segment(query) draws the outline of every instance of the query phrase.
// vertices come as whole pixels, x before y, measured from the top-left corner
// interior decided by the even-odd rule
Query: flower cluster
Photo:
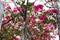
[[[1,39],[0,40],[21,40],[15,36],[20,36],[22,32],[22,30],[24,26],[24,22],[26,22],[26,29],[27,31],[26,32],[28,36],[28,38],[25,38],[29,40],[28,38],[30,37],[30,40],[51,40],[51,38],[55,38],[55,36],[52,36],[50,34],[51,32],[54,33],[55,28],[57,28],[57,19],[55,15],[60,11],[57,8],[50,8],[48,10],[44,10],[44,4],[33,5],[35,4],[35,2],[32,3],[28,2],[28,5],[26,5],[24,4],[24,1],[22,1],[21,5],[19,7],[14,7],[12,11],[12,8],[10,6],[6,6],[6,10],[4,11],[4,13],[3,13],[3,20],[2,20],[2,31],[1,31],[1,36],[0,37]],[[28,13],[26,14],[26,20],[24,21],[24,18],[25,18],[25,13]],[[20,2],[17,2],[17,5],[19,5],[20,4]],[[27,11],[26,11],[26,6],[27,6]],[[21,14],[23,14],[21,15]],[[23,15],[23,16],[22,16]],[[6,33],[5,33],[6,32]]]

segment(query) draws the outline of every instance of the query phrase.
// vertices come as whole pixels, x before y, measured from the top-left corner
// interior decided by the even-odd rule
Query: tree
[[[11,7],[8,5],[5,7],[4,13],[3,13],[3,21],[2,21],[2,27],[0,31],[0,40],[51,40],[51,38],[55,38],[55,36],[50,35],[51,31],[54,34],[54,31],[57,28],[57,17],[56,16],[59,11],[59,10],[54,6],[54,4],[56,1],[53,1],[53,0],[48,0],[48,1],[45,0],[47,2],[43,4],[38,4],[38,5],[35,5],[35,3],[37,0],[35,2],[31,3],[27,0],[27,2],[25,2],[25,0],[17,1],[15,2],[14,0],[11,1],[15,4],[16,7],[13,10],[11,10]],[[21,39],[18,39],[16,36],[20,36],[21,37]],[[44,8],[46,6],[47,8],[50,8],[48,10],[46,10]],[[17,5],[19,5],[18,7]],[[27,3],[25,4],[25,3]],[[47,4],[49,4],[47,5]],[[44,5],[46,5],[44,6]],[[50,5],[48,6],[48,5]],[[52,3],[51,2],[52,2]],[[54,3],[53,2],[54,2]]]

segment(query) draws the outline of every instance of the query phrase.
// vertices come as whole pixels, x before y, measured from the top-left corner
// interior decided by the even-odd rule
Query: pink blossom
[[[13,20],[13,23],[16,24],[17,22],[17,20]]]
[[[31,23],[29,25],[30,28],[33,28],[35,25]]]
[[[33,6],[35,14],[37,11],[42,11],[44,6],[41,4],[37,5],[35,5]]]
[[[39,17],[40,20],[44,20],[45,19],[47,15],[45,14],[41,15]]]
[[[9,10],[12,8],[9,6],[7,6],[6,9]]]
[[[20,26],[23,26],[23,23],[20,23]]]
[[[20,40],[18,38],[14,37],[12,38],[10,39],[12,40]]]
[[[50,36],[50,38],[57,38],[54,36]]]
[[[7,28],[8,24],[5,24],[5,26],[4,24],[2,28],[5,29]]]
[[[37,22],[41,23],[45,20],[40,20]]]
[[[41,23],[45,20],[35,19],[37,23]]]
[[[21,7],[16,7],[18,8],[14,8],[13,11],[17,13],[18,12],[23,10],[23,8]]]
[[[21,6],[19,7],[17,7],[19,11],[22,11],[23,9]]]
[[[42,38],[36,35],[35,40],[44,40]]]
[[[49,33],[48,32],[44,32],[44,35],[47,39],[49,37]]]
[[[15,8],[12,10],[17,13],[19,11],[17,10],[19,9]]]
[[[10,20],[10,16],[7,16],[5,17],[8,22]]]
[[[60,11],[57,9],[51,8],[47,11],[53,13],[58,13]]]
[[[54,25],[50,23],[48,24],[44,24],[44,27],[52,31],[54,31]]]
[[[30,22],[36,22],[36,19],[35,21],[36,17],[35,16],[31,16],[30,18]]]
[[[32,6],[34,6],[35,1],[34,3],[33,1]]]
[[[37,36],[36,36],[36,40],[42,40]]]
[[[17,38],[15,38],[15,40],[20,40]]]

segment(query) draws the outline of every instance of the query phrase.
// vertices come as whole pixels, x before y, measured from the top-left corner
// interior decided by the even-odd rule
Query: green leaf
[[[28,4],[28,6],[31,6],[32,5],[29,1]]]
[[[14,32],[16,35],[20,35],[21,31],[20,33],[20,30],[16,30],[18,29],[14,30]]]
[[[16,17],[17,17],[18,20],[20,16],[20,13],[18,13]]]
[[[42,29],[42,27],[39,23],[38,25],[38,28],[41,29]]]
[[[19,5],[20,5],[20,2],[15,2]]]

